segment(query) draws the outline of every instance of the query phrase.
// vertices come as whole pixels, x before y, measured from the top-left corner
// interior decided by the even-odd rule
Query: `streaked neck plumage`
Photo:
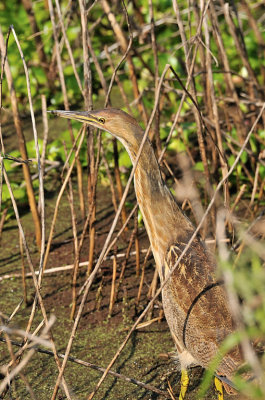
[[[176,234],[176,226],[181,226],[179,234],[182,237],[182,233],[188,228],[192,229],[191,223],[183,214],[179,208],[173,196],[164,182],[155,156],[153,148],[149,140],[147,138],[137,166],[135,172],[134,180],[135,190],[139,206],[142,213],[146,229],[151,243],[152,249],[161,279],[161,270],[166,252],[171,244],[177,239]],[[123,145],[124,144],[133,164],[134,164],[143,136],[141,135],[135,135],[131,143],[126,143],[122,140]]]

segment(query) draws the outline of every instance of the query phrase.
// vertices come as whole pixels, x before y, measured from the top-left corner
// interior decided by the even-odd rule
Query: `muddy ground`
[[[112,260],[105,261],[91,288],[71,351],[71,356],[103,367],[107,366],[127,334],[134,321],[148,303],[148,292],[154,273],[154,261],[151,255],[146,266],[144,283],[140,303],[136,303],[140,279],[135,270],[135,256],[131,256],[127,265],[124,278],[121,282],[111,318],[108,313],[112,275]],[[165,391],[171,384],[175,398],[178,398],[180,375],[178,364],[168,354],[175,349],[164,316],[160,321],[135,331],[112,370],[131,378],[136,379]],[[57,316],[52,330],[58,352],[64,353],[69,339],[73,322],[69,320],[72,298],[72,269],[51,274],[44,275],[41,291],[47,313]],[[1,241],[0,276],[13,275],[13,277],[0,280],[0,311],[9,317],[23,297],[22,280],[15,275],[21,273],[21,258],[17,225],[12,217],[5,223]],[[72,264],[74,260],[73,241],[69,203],[65,193],[61,203],[47,269]],[[51,398],[58,371],[52,356],[35,352],[23,371],[38,400],[44,400]],[[94,398],[107,400],[116,399],[163,399],[164,397],[119,378],[108,376]],[[68,362],[65,374],[65,378],[74,399],[86,399],[101,377],[101,373],[87,367]],[[109,187],[99,186],[97,194],[97,209],[95,258],[98,257],[115,214],[112,205]],[[46,216],[46,230],[48,235],[55,203],[61,184],[59,171],[53,171],[45,180]],[[35,269],[38,270],[39,256],[35,243],[32,219],[28,209],[26,205],[20,207],[20,214]],[[35,294],[32,278],[27,278],[27,297],[29,304],[22,304],[9,326],[25,329],[30,314],[32,300]],[[191,379],[186,398],[188,400],[196,399],[204,371],[200,367],[189,370]],[[22,380],[16,376],[5,399],[27,399],[31,398]],[[72,176],[75,193],[75,205],[78,222],[78,232],[82,231],[82,220],[80,215],[76,190],[76,177]],[[10,359],[6,344],[0,342],[0,362],[3,366]],[[144,227],[139,230],[140,240],[141,251],[148,249],[148,240]],[[126,245],[131,229],[119,241],[117,250],[120,255],[126,251]],[[78,289],[84,283],[86,276],[86,267],[80,267],[78,277]],[[87,261],[88,253],[88,235],[82,250],[80,262]],[[158,317],[161,313],[161,298],[156,303],[150,318]],[[212,383],[205,399],[218,399]],[[33,323],[33,330],[43,318],[39,308]],[[117,277],[120,274],[123,260],[122,256],[118,260]],[[58,399],[66,399],[64,392],[60,389]],[[134,195],[133,189],[128,199],[133,203]],[[10,150],[14,147],[14,143],[10,138],[9,145]],[[14,340],[21,343],[21,338],[15,335]],[[143,263],[145,253],[141,253],[141,266]],[[27,258],[23,257],[28,272]],[[87,176],[84,170],[84,182]],[[13,345],[14,352],[18,349]]]

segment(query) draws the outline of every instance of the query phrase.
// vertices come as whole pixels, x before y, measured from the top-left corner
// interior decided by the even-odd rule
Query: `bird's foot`
[[[218,400],[224,400],[223,393],[223,385],[221,381],[216,377],[214,379],[215,384],[215,388],[218,394]]]
[[[181,387],[179,396],[179,400],[183,400],[185,396],[189,382],[189,379],[187,370],[186,369],[181,371]]]

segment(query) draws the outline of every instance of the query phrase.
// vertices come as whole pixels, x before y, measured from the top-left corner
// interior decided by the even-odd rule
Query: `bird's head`
[[[114,136],[126,145],[131,146],[141,141],[143,135],[143,131],[135,119],[131,116],[123,111],[119,109],[112,108],[103,109],[89,112],[83,111],[65,111],[57,110],[51,111],[51,113],[64,118],[76,120],[94,127],[108,132]]]

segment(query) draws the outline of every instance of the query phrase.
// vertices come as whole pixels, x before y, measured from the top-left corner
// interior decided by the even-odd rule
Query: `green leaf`
[[[235,161],[235,156],[234,155],[230,155],[228,159],[228,165],[231,167]]]
[[[184,143],[179,139],[176,138],[172,140],[171,141],[168,147],[168,150],[173,150],[177,152],[182,152],[186,150],[186,147]]]
[[[240,158],[243,163],[246,163],[248,158],[248,155],[246,151],[243,151],[242,156],[241,154]]]
[[[204,167],[202,161],[200,161],[196,163],[193,168],[194,170],[203,172],[204,171]]]
[[[28,142],[27,141],[26,146],[29,159],[30,158],[36,158],[36,156],[35,141],[33,140]],[[42,139],[39,139],[38,142],[40,152],[42,151],[43,141]]]
[[[127,151],[123,150],[125,151],[122,151],[119,155],[119,165],[122,166],[127,167],[125,168],[130,168],[132,165],[130,158],[127,152]]]

